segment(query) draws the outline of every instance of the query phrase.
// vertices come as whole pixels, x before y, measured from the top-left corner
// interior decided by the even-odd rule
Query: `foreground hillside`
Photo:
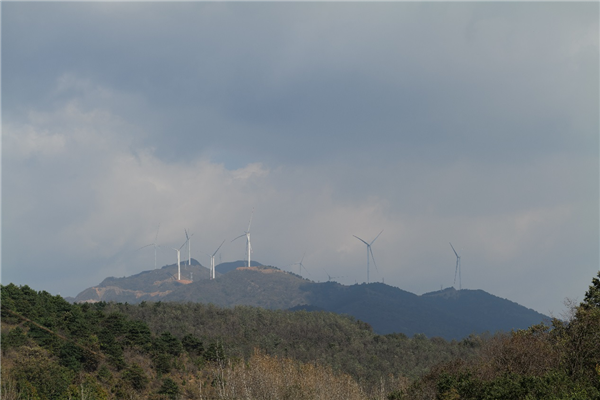
[[[268,267],[257,264],[251,268],[240,268],[243,262],[223,264],[217,267],[217,271],[221,271],[215,280],[208,280],[208,270],[193,260],[192,265],[182,267],[182,280],[176,280],[177,266],[173,265],[123,278],[107,278],[100,285],[85,290],[74,299],[79,302],[111,301],[134,304],[146,301],[195,302],[230,307],[238,305],[246,305],[272,309],[315,309],[350,315],[371,325],[377,334],[402,333],[409,336],[424,334],[428,337],[441,337],[447,340],[459,340],[469,335],[521,329],[549,320],[545,315],[480,290],[456,290],[452,288],[419,296],[401,289],[380,283],[345,286],[335,282],[316,283],[273,267]]]
[[[286,380],[296,371],[302,371],[294,388],[288,388],[294,395],[250,398],[381,398],[403,387],[439,362],[472,357],[483,339],[472,337],[460,342],[451,342],[419,336],[412,338],[397,334],[382,336],[375,334],[368,325],[352,318],[324,312],[269,310],[245,306],[226,308],[195,303],[142,303],[138,305],[95,303],[71,304],[59,297],[10,284],[2,287],[2,380],[30,398],[77,398],[79,391],[87,391],[97,398],[152,398],[175,393],[183,398],[198,399],[208,396],[230,399],[231,392],[214,384],[228,374],[227,385],[233,385],[236,379],[260,379],[250,391],[271,390],[263,386],[282,382],[275,376],[286,371]],[[270,376],[250,377],[257,369]],[[328,391],[334,389],[340,394],[335,396]]]
[[[144,303],[136,305],[97,303],[93,304],[70,304],[58,296],[12,285],[0,286],[2,299],[2,399],[280,399],[474,399],[600,399],[600,273],[593,281],[581,305],[573,309],[572,317],[566,322],[554,320],[551,326],[540,324],[518,331],[486,337],[471,337],[460,342],[446,342],[442,339],[397,335],[377,335],[363,322],[333,314],[266,310],[249,307],[222,308],[197,304]]]

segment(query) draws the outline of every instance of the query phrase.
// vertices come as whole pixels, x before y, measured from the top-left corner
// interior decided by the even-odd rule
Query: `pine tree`
[[[600,270],[597,277],[593,278],[592,283],[589,288],[585,295],[584,300],[581,305],[583,308],[587,309],[596,308],[600,308]]]

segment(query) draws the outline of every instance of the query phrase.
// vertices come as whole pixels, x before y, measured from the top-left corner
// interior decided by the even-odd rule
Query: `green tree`
[[[187,335],[183,337],[182,342],[183,348],[191,355],[201,355],[204,351],[203,344],[201,340],[191,334],[187,334]]]
[[[152,337],[151,332],[147,324],[141,321],[131,321],[129,324],[128,331],[125,338],[125,343],[129,346],[135,346],[144,347],[149,345],[152,341]]]
[[[127,317],[123,314],[118,312],[114,312],[105,317],[102,323],[103,327],[107,330],[113,335],[118,337],[119,336],[128,333],[129,323],[128,325]]]
[[[215,343],[211,343],[204,354],[204,358],[208,361],[221,361],[225,360],[225,355],[222,343],[218,341]]]
[[[130,367],[125,370],[123,374],[123,378],[136,390],[140,391],[145,389],[149,383],[149,379],[144,371],[142,367],[135,363],[133,363]]]
[[[170,354],[174,356],[178,356],[183,352],[183,347],[181,341],[175,337],[172,333],[168,332],[163,332],[155,341],[155,349],[159,352],[166,353]]]
[[[115,338],[108,330],[103,330],[105,331],[101,333],[100,338],[101,342],[100,347],[103,352],[109,356],[108,358],[111,363],[120,370],[125,367],[125,363],[123,349],[121,345]]]
[[[60,364],[76,372],[80,371],[82,368],[82,364],[85,360],[84,353],[82,349],[70,342],[65,342],[61,348],[59,354]]]
[[[592,283],[589,288],[585,295],[584,300],[581,305],[585,309],[600,308],[600,270],[597,276],[593,278]]]
[[[98,370],[97,377],[101,382],[108,383],[113,378],[112,374],[109,369],[104,363]]]
[[[154,355],[152,359],[154,369],[160,374],[166,374],[170,372],[172,367],[171,356],[167,354],[163,353],[159,353]]]
[[[168,397],[172,399],[176,399],[179,394],[179,388],[176,382],[174,381],[170,378],[166,378],[164,379],[163,380],[162,385],[158,392],[159,394],[163,394],[168,396]]]
[[[9,331],[6,335],[2,333],[2,349],[5,350],[12,347],[19,347],[27,343],[27,337],[25,333],[21,327],[17,326],[17,327]]]

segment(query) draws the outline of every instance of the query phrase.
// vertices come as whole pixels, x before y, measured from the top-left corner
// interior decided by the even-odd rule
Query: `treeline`
[[[144,303],[137,305],[102,303],[70,304],[60,297],[9,284],[1,287],[2,305],[3,399],[12,392],[31,399],[94,398],[206,398],[209,394],[218,398],[232,398],[230,391],[242,387],[249,393],[268,391],[279,395],[252,398],[281,398],[282,391],[293,398],[315,398],[322,389],[338,387],[340,398],[385,398],[389,393],[408,385],[409,381],[441,361],[473,355],[481,341],[474,336],[458,343],[436,338],[428,339],[421,335],[409,338],[401,334],[377,336],[368,325],[352,318],[324,312],[276,311],[250,307],[222,308],[210,305],[167,303]],[[265,372],[260,380],[245,375],[262,368]],[[219,384],[226,374],[227,385]],[[322,398],[334,398],[323,391]],[[275,372],[286,376],[278,380]],[[302,371],[293,378],[293,370]],[[246,383],[236,385],[236,379]],[[255,387],[247,386],[254,381]]]
[[[144,303],[137,305],[102,303],[70,304],[60,297],[14,285],[0,286],[2,306],[2,399],[367,399],[600,399],[600,279],[595,277],[583,302],[575,308],[569,321],[554,320],[551,325],[537,325],[525,330],[488,337],[470,336],[461,341],[448,342],[440,338],[429,338],[419,335],[409,338],[402,334],[376,335],[367,324],[352,318],[323,312],[265,310],[252,307],[223,308],[195,303]]]

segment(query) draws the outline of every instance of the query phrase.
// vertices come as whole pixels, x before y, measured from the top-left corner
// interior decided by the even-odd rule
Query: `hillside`
[[[0,396],[4,399],[152,399],[156,400],[197,399],[312,399],[316,400],[481,399],[600,399],[598,373],[600,322],[600,271],[579,306],[573,306],[569,321],[553,320],[550,325],[542,324],[505,334],[470,336],[459,342],[417,335],[411,338],[401,334],[378,335],[366,324],[351,317],[328,312],[273,310],[244,306],[224,308],[208,304],[167,302],[131,304],[101,302],[70,304],[60,297],[31,290],[28,286],[0,285],[2,365]],[[419,296],[431,300],[479,296],[478,290],[464,295],[451,289]]]
[[[350,315],[371,325],[377,334],[402,333],[407,335],[424,334],[429,337],[441,337],[448,340],[464,338],[470,334],[523,329],[550,318],[510,301],[479,290],[456,290],[452,288],[425,294],[420,296],[382,283],[360,284],[347,286],[334,282],[315,283],[274,267],[265,267],[258,263],[250,268],[237,266],[244,262],[226,264],[216,270],[227,273],[218,274],[215,280],[208,280],[208,270],[200,265],[192,263],[191,267],[182,267],[182,278],[193,272],[194,280],[177,281],[173,276],[176,266],[166,266],[158,270],[146,271],[130,277],[105,279],[99,286],[87,289],[78,295],[74,301],[104,301],[127,302],[132,304],[148,301],[197,302],[228,307],[246,305],[274,309],[310,308]]]
[[[177,281],[177,264],[166,265],[159,269],[144,271],[128,277],[109,277],[103,280],[99,285],[84,290],[74,298],[74,302],[88,302],[107,301],[137,303],[144,301],[160,301],[167,295],[196,280],[203,280],[208,281],[210,271],[196,260],[191,259],[191,265],[181,263],[180,268],[181,280]],[[219,277],[221,274],[217,272],[215,276]]]
[[[246,305],[274,309],[287,309],[307,302],[308,294],[300,289],[307,284],[306,280],[278,269],[254,266],[250,268],[241,267],[223,275],[214,281],[204,280],[197,281],[173,291],[164,297],[163,301],[212,303],[217,305],[229,307],[237,305]]]
[[[234,270],[238,268],[247,266],[247,262],[243,260],[239,260],[237,261],[221,263],[215,266],[216,272],[220,274],[225,274]],[[255,261],[251,261],[251,267],[260,267],[265,265]]]
[[[439,336],[448,340],[463,338],[473,333],[521,330],[550,318],[510,301],[490,294],[481,290],[456,290],[452,288],[419,296],[401,289],[380,283],[363,284],[347,286],[329,282],[318,284],[306,284],[301,288],[308,292],[307,304],[332,312],[351,315],[370,324],[377,333],[382,334],[400,332],[410,336],[421,333],[429,337]]]
[[[454,321],[459,322],[463,327],[456,332],[460,335],[464,334],[467,329],[474,332],[480,332],[487,331],[491,332],[524,329],[542,321],[549,322],[550,318],[533,310],[522,306],[517,303],[490,294],[482,290],[456,290],[452,287],[443,290],[424,294],[421,297],[423,302],[432,306]]]
[[[470,359],[477,353],[482,342],[480,338],[470,338],[458,343],[421,337],[411,338],[397,334],[382,336],[375,334],[368,325],[351,317],[325,312],[274,310],[244,306],[226,308],[196,303],[155,302],[134,305],[118,303],[70,304],[59,297],[10,284],[2,287],[2,398],[81,398],[83,391],[87,392],[86,398],[166,399],[162,394],[174,394],[167,398],[210,399],[254,398],[265,399],[385,399],[387,394],[426,373],[434,364],[458,358]],[[249,390],[284,390],[280,395],[238,396],[236,386]],[[250,371],[263,370],[261,378],[235,377],[234,371]],[[216,379],[222,379],[227,372],[228,395],[214,384]],[[7,397],[4,384],[21,393],[21,397]],[[302,371],[312,378],[305,380],[293,376],[292,371]],[[344,393],[334,397],[331,392],[333,383]],[[344,387],[354,387],[354,396],[343,392]],[[290,370],[281,376],[282,368]],[[293,396],[285,390],[293,390]]]

